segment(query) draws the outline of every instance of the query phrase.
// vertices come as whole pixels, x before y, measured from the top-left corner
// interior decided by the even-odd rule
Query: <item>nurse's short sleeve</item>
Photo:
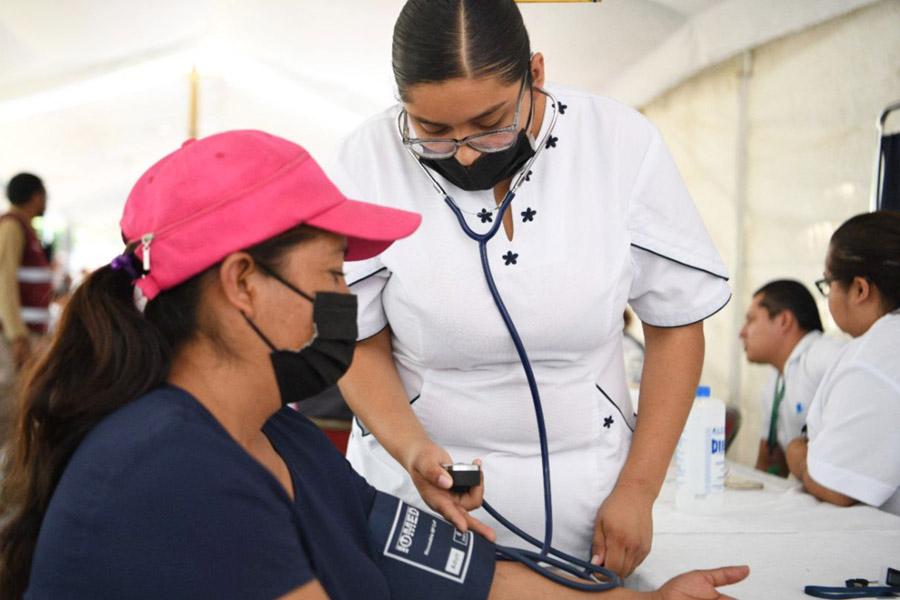
[[[687,325],[707,318],[726,305],[731,295],[727,280],[727,271],[683,182],[674,160],[655,126],[630,194],[627,224],[631,238],[634,275],[628,301],[641,321],[654,326],[671,327]]]
[[[351,292],[357,296],[358,306],[358,339],[363,340],[375,335],[385,328],[388,324],[382,300],[382,293],[391,273],[382,263],[378,256],[366,260],[345,263],[345,278]]]
[[[819,484],[870,505],[879,506],[889,499],[900,486],[900,390],[882,374],[864,364],[852,365],[830,383],[827,397],[817,397],[815,402],[824,401],[821,427],[809,444],[807,462],[810,475]]]
[[[391,274],[377,256],[366,260],[344,262],[345,279],[351,292],[357,296],[358,306],[358,339],[363,340],[373,336],[385,328],[388,324],[381,298],[381,294]],[[359,186],[344,166],[344,161],[350,160],[344,148],[337,159],[328,165],[327,175],[346,197],[373,201],[362,194]]]

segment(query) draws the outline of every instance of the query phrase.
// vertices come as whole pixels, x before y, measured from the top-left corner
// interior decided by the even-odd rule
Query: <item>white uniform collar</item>
[[[783,371],[786,371],[788,365],[795,360],[799,360],[802,355],[806,352],[811,345],[823,335],[823,331],[814,330],[808,332],[794,347],[785,363]]]

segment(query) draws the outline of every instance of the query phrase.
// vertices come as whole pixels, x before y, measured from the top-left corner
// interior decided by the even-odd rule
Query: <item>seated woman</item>
[[[376,254],[418,227],[419,215],[348,200],[333,186],[307,152],[294,143],[257,131],[234,131],[188,143],[156,164],[140,178],[127,200],[121,225],[127,244],[125,253],[87,278],[69,303],[51,350],[30,376],[3,485],[0,542],[0,595],[4,600],[58,598],[80,599],[283,598],[292,600],[418,598],[578,598],[587,594],[561,588],[516,564],[495,564],[493,543],[478,535],[467,534],[369,487],[309,420],[287,407],[333,384],[349,366],[356,337],[356,297],[349,294],[342,273],[344,257],[359,259]],[[746,567],[683,574],[652,595],[614,588],[606,598],[660,597],[670,600],[719,597],[713,587],[744,579]],[[444,551],[451,576],[422,565],[416,544],[428,537],[431,558]],[[463,525],[492,534],[472,519]]]
[[[801,480],[806,490],[821,500],[844,506],[862,502],[900,515],[900,353],[896,342],[900,337],[900,212],[881,211],[854,216],[839,227],[832,236],[826,260],[824,278],[815,283],[827,298],[830,311],[837,325],[856,339],[847,345],[826,373],[811,404],[807,418],[808,438],[793,439],[786,452],[790,471]]]

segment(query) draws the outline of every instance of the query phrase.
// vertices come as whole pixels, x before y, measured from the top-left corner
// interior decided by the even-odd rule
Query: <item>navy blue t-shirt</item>
[[[263,430],[288,467],[294,484],[294,503],[274,476],[242,449],[198,401],[176,386],[165,385],[113,413],[94,428],[75,452],[57,487],[40,530],[26,599],[230,599],[275,598],[317,578],[333,600],[390,598],[387,583],[369,553],[366,521],[376,493],[350,466],[312,422],[285,407],[266,423]]]

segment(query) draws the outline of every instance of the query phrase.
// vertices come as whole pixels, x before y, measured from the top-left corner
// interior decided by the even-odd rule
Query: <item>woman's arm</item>
[[[690,410],[702,368],[704,349],[703,323],[699,322],[685,327],[662,328],[644,324],[645,354],[640,393],[640,412],[628,457],[613,491],[598,511],[592,549],[594,560],[626,578],[649,554],[652,538],[652,507],[663,483],[668,466]]]
[[[411,408],[393,359],[390,328],[386,328],[377,334],[357,344],[351,367],[339,383],[341,393],[355,414],[383,446],[409,473],[424,501],[463,532],[470,528],[492,540],[496,537],[492,529],[470,516],[467,511],[481,506],[484,485],[471,488],[470,492],[461,495],[449,493],[452,482],[448,473],[441,465],[453,462],[448,453],[431,440]]]
[[[739,582],[745,578],[750,570],[746,567],[729,567],[685,573],[669,581],[656,591],[648,592],[639,592],[621,587],[608,591],[599,596],[595,593],[578,591],[563,587],[537,574],[518,563],[508,562],[498,562],[489,595],[487,600],[543,600],[547,598],[562,600],[587,600],[599,598],[610,600],[730,600],[729,596],[720,595],[715,588]],[[328,600],[327,594],[318,581],[314,580],[283,596],[278,600]]]
[[[658,590],[649,592],[640,592],[621,587],[615,588],[599,595],[595,592],[585,592],[566,588],[547,579],[518,563],[501,561],[497,563],[495,574],[488,600],[521,600],[553,598],[559,600],[586,600],[599,598],[608,600],[730,600],[729,596],[720,595],[715,588],[739,582],[749,574],[749,568],[745,566],[729,567],[685,573],[670,580]]]
[[[338,385],[344,398],[357,417],[371,431],[386,450],[403,466],[407,467],[409,450],[430,440],[427,434],[411,408],[393,359],[390,328],[386,327],[380,333],[357,343],[351,366]]]
[[[806,491],[820,500],[840,506],[850,506],[858,503],[857,500],[826,487],[815,481],[808,472],[807,465],[808,442],[806,438],[797,437],[788,445],[787,454],[787,460],[790,470],[803,484]]]

